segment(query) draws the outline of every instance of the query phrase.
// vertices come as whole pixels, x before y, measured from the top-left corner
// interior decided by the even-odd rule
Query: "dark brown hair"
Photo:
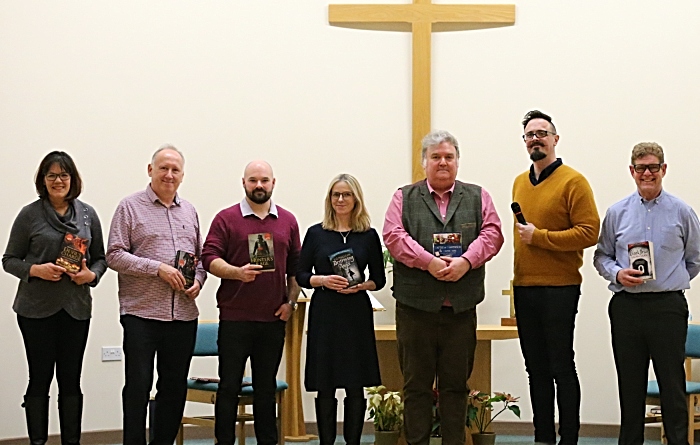
[[[534,119],[542,119],[548,121],[552,129],[552,132],[556,134],[556,128],[550,116],[538,110],[532,110],[527,113],[524,117],[522,123],[524,129],[530,121]]]
[[[71,176],[70,184],[70,188],[65,200],[70,202],[77,198],[82,193],[82,180],[79,174],[76,166],[72,158],[66,153],[62,151],[52,151],[43,158],[35,175],[35,185],[38,196],[43,199],[48,198],[48,191],[45,184],[45,178],[53,164],[57,164],[60,168]]]

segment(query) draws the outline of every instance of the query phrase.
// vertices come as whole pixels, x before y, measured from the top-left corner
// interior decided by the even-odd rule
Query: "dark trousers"
[[[188,372],[196,338],[197,320],[187,321],[162,321],[145,319],[131,315],[124,315],[120,317],[124,333],[123,348],[125,359],[125,384],[122,392],[123,414],[123,444],[128,445],[142,445],[146,443],[146,419],[147,407],[154,374],[154,360],[157,356],[156,367],[158,374],[154,425],[151,444],[163,444],[172,445],[178,432],[186,400]]]
[[[428,445],[432,426],[433,384],[437,376],[441,422],[441,429],[444,445],[460,445],[465,443],[466,404],[468,393],[467,380],[473,367],[476,344],[476,310],[474,309],[457,314],[450,308],[443,308],[439,313],[430,313],[397,303],[396,312],[396,329],[399,360],[404,380],[404,412],[406,441],[411,445]]]
[[[611,323],[613,350],[617,372],[621,414],[619,445],[642,444],[644,440],[645,403],[648,375],[649,359],[651,358],[659,387],[664,428],[669,445],[687,444],[688,417],[685,390],[685,378],[684,365],[688,315],[688,305],[682,291],[672,292],[633,294],[621,292],[615,294],[609,303],[609,315]]]
[[[220,380],[215,407],[216,422],[215,427],[216,443],[222,445],[233,445],[235,438],[235,426],[237,417],[238,397],[247,359],[251,359],[252,379],[254,391],[253,411],[256,440],[259,445],[268,445],[277,444],[278,434],[276,422],[276,377],[283,353],[285,333],[285,321],[267,322],[227,321],[221,320],[219,326],[218,344],[219,354],[219,376]]]
[[[514,302],[520,343],[529,379],[530,394],[536,442],[556,443],[556,438],[554,417],[555,389],[556,384],[556,400],[559,413],[559,425],[560,445],[577,444],[580,425],[580,408],[581,390],[575,365],[573,345],[575,321],[580,293],[580,285],[556,287],[542,286],[525,287],[521,286],[514,287]]]
[[[75,396],[82,395],[80,384],[81,373],[89,328],[90,320],[75,320],[66,311],[62,310],[53,315],[45,318],[36,319],[17,316],[18,324],[22,334],[27,358],[29,373],[29,381],[25,395],[29,397],[41,396],[48,397],[55,370],[60,396]]]

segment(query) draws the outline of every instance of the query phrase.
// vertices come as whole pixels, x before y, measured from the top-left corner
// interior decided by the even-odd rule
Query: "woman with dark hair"
[[[336,389],[345,388],[343,434],[347,445],[359,445],[365,416],[366,404],[363,387],[381,385],[375,340],[372,307],[367,291],[381,289],[386,283],[381,244],[377,233],[370,225],[369,215],[364,205],[363,194],[358,182],[352,175],[340,174],[332,180],[326,195],[324,221],[308,229],[302,247],[296,280],[300,286],[315,289],[310,305],[305,375],[306,391],[318,391],[315,403],[318,430],[321,445],[331,445],[335,441],[337,409]],[[365,271],[369,268],[369,279],[365,281]],[[351,285],[350,280],[356,280],[360,283]]]
[[[24,207],[14,221],[5,253],[2,258],[4,270],[20,279],[13,306],[24,341],[29,371],[29,381],[23,403],[25,410],[29,438],[32,445],[44,444],[47,440],[49,392],[55,369],[59,392],[58,402],[61,438],[62,444],[80,444],[83,397],[80,385],[80,379],[92,308],[90,288],[96,286],[107,267],[101,226],[97,215],[93,208],[77,199],[82,189],[82,181],[72,158],[64,152],[54,151],[44,157],[36,173],[35,183],[38,200]],[[71,271],[56,264],[63,247],[64,239],[78,240],[78,249],[86,245],[83,261]]]

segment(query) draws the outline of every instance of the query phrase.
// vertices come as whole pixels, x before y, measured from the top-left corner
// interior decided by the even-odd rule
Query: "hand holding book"
[[[80,270],[77,272],[73,273],[69,271],[66,272],[70,277],[73,282],[77,285],[81,285],[85,284],[90,283],[95,280],[96,274],[89,269],[86,264],[86,259],[83,259]]]

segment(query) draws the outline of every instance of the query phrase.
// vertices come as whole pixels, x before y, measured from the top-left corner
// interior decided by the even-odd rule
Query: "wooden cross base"
[[[501,326],[517,326],[517,321],[515,317],[502,317],[501,320]]]

